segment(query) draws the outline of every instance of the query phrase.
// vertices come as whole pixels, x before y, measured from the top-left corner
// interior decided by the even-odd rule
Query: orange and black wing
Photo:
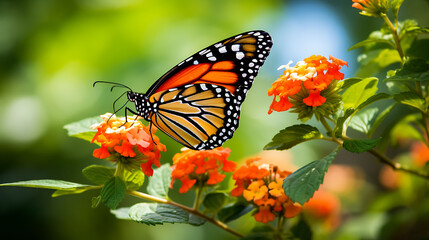
[[[151,86],[145,96],[149,101],[145,103],[136,103],[138,112],[165,133],[182,144],[192,149],[211,149],[222,145],[226,140],[230,139],[237,128],[241,105],[258,72],[268,55],[272,46],[272,41],[270,35],[263,31],[251,31],[234,36],[214,44],[198,52],[180,63],[165,74]],[[145,108],[147,115],[142,113]]]
[[[170,89],[180,87],[191,84],[199,84],[203,83],[225,87],[231,93],[236,96],[240,96],[242,102],[247,92],[250,88],[258,72],[268,55],[272,46],[272,41],[270,36],[267,32],[261,31],[251,31],[237,35],[216,43],[196,53],[180,63],[165,74],[150,87],[146,94],[147,96]]]
[[[201,83],[203,84],[194,84],[168,90],[153,94],[149,100],[152,103],[157,106],[150,116],[150,121],[159,129],[177,141],[191,149],[211,149],[220,146],[227,140],[231,138],[238,125],[238,119],[241,108],[237,104],[237,99],[225,88],[221,86]]]

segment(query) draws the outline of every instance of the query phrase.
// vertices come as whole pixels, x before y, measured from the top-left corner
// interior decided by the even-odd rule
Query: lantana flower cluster
[[[273,102],[270,106],[268,113],[270,114],[274,111],[285,111],[293,107],[295,112],[301,113],[304,117],[308,117],[308,114],[304,114],[305,111],[312,111],[313,107],[318,107],[324,104],[322,115],[329,115],[336,111],[341,101],[341,97],[338,93],[339,89],[336,86],[336,80],[340,80],[344,79],[344,74],[339,71],[343,65],[347,66],[348,62],[329,56],[329,60],[322,56],[318,55],[314,55],[310,57],[298,62],[295,67],[290,67],[292,60],[286,65],[279,67],[279,70],[285,68],[283,75],[273,83],[271,88],[267,91],[269,96],[274,96]]]
[[[210,185],[214,185],[224,180],[225,176],[222,172],[233,172],[236,167],[236,163],[232,161],[227,160],[231,150],[228,148],[219,147],[211,150],[203,150],[199,151],[183,148],[181,153],[176,153],[173,159],[171,188],[175,180],[178,180],[183,184],[179,190],[180,193],[184,193],[193,187],[197,182],[199,186]]]
[[[91,128],[97,130],[97,132],[91,142],[98,142],[102,146],[99,148],[94,150],[93,155],[94,157],[102,159],[107,159],[114,162],[119,162],[126,167],[133,168],[140,166],[144,174],[148,176],[153,176],[152,164],[160,168],[160,151],[166,151],[165,145],[161,144],[158,137],[154,135],[157,129],[152,127],[151,131],[139,121],[136,121],[136,116],[128,117],[127,121],[123,118],[119,118],[109,113],[107,113],[101,116],[103,122],[92,125]]]
[[[285,195],[282,185],[283,181],[291,172],[285,171],[281,171],[277,166],[270,164],[257,164],[258,158],[253,158],[246,161],[246,165],[240,167],[233,175],[236,187],[232,190],[231,195],[236,197],[243,196],[248,201],[257,206],[258,211],[254,216],[255,220],[259,222],[266,223],[273,221],[277,215],[283,216],[287,218],[292,218],[299,214],[301,210],[301,205],[298,203],[293,203],[287,195]]]

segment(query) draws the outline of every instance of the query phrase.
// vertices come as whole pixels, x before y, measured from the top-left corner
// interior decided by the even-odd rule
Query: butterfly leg
[[[130,109],[131,108],[126,107],[125,110],[125,121],[120,127],[124,126],[128,121],[128,116],[127,112],[131,112],[132,114],[136,115],[136,117],[134,121],[134,123],[137,119],[139,115],[139,114]]]
[[[154,144],[157,145],[153,138],[152,131],[151,130],[152,126],[152,122],[150,122],[149,130],[151,138]]]

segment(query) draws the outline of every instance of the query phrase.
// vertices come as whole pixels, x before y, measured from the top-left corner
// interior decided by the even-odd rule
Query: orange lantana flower
[[[166,147],[159,142],[159,138],[154,135],[157,129],[153,127],[151,131],[139,121],[135,121],[136,117],[129,117],[125,123],[125,118],[119,118],[107,112],[105,115],[100,115],[103,121],[100,123],[92,125],[91,128],[97,130],[97,132],[91,141],[101,144],[100,148],[94,150],[93,155],[94,157],[102,159],[108,159],[114,162],[121,162],[127,167],[133,168],[140,165],[141,168],[145,175],[152,176],[153,172],[152,165],[160,166],[160,151],[166,151]]]
[[[274,220],[276,214],[289,218],[293,217],[299,214],[301,207],[300,203],[294,203],[286,196],[282,187],[283,179],[287,177],[290,173],[289,171],[282,171],[276,166],[272,164],[258,164],[259,157],[247,160],[246,165],[240,167],[233,175],[236,187],[232,190],[231,195],[237,197],[242,195],[247,201],[252,203],[258,207],[258,211],[254,216],[256,221],[267,223]]]
[[[214,185],[220,183],[225,177],[224,172],[231,172],[235,170],[236,164],[235,162],[227,160],[230,154],[230,149],[228,148],[219,147],[211,150],[205,150],[197,151],[184,148],[181,153],[177,153],[173,158],[172,175],[171,173],[172,178],[171,187],[176,179],[182,182],[182,186],[179,190],[180,193],[185,193],[199,181],[203,184]]]
[[[427,163],[425,162],[429,162],[429,147],[428,147],[422,142],[417,142],[412,145],[411,153],[412,159],[413,157],[414,163],[418,166],[423,166]]]
[[[269,96],[274,96],[273,102],[270,106],[268,113],[270,114],[274,111],[285,111],[293,107],[298,107],[297,104],[302,103],[309,107],[317,107],[323,105],[332,94],[332,92],[335,88],[328,90],[332,81],[336,80],[336,81],[344,79],[344,74],[339,71],[343,65],[347,66],[349,64],[342,60],[329,56],[329,60],[322,56],[318,55],[314,55],[310,57],[298,62],[295,67],[290,67],[291,61],[286,65],[279,67],[279,69],[285,69],[280,78],[273,83],[271,88],[267,91]],[[339,104],[339,98],[337,101]]]

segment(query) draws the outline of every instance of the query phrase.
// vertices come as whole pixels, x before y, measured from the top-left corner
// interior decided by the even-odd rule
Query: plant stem
[[[178,207],[188,212],[206,220],[206,221],[211,223],[216,226],[240,238],[244,237],[244,235],[230,228],[224,223],[218,220],[212,218],[202,213],[197,210],[178,203],[165,199],[157,197],[144,193],[136,191],[127,190],[128,194],[139,198],[148,200],[159,203],[168,204]]]
[[[398,171],[406,172],[414,175],[419,176],[424,178],[429,179],[429,174],[403,166],[399,163],[393,161],[387,157],[385,155],[374,149],[370,149],[372,150],[367,151],[376,157],[383,163],[389,165],[393,170]]]
[[[404,166],[399,163],[395,162],[377,150],[373,149],[367,151],[379,159],[382,163],[386,164],[392,168],[393,170],[398,171],[406,172],[414,175],[428,179],[429,179],[429,173],[424,172],[409,168]],[[334,142],[342,146],[343,142],[343,141],[339,139],[329,138],[324,137],[323,140]],[[349,140],[350,138],[343,136],[343,138],[345,138]]]
[[[392,23],[386,14],[382,13],[381,15],[384,20],[392,32],[393,37],[396,45],[396,48],[400,56],[401,60],[402,64],[404,60],[404,54],[401,46],[399,37],[397,31],[397,29]]]
[[[195,211],[198,211],[200,200],[202,193],[203,188],[202,187],[200,183],[196,191],[196,198],[194,203],[194,207],[193,207]]]
[[[332,134],[333,135],[334,135],[331,128],[324,117],[322,117],[321,116],[320,121],[327,131],[328,132]]]

